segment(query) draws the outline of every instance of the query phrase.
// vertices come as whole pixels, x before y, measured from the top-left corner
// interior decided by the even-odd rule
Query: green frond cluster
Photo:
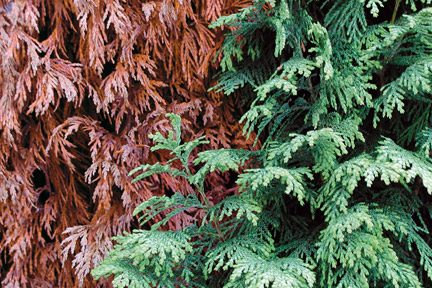
[[[176,287],[173,283],[177,277],[189,275],[185,270],[188,266],[182,267],[188,253],[194,249],[190,242],[190,236],[183,231],[154,231],[136,230],[130,234],[126,233],[125,236],[118,236],[114,238],[118,243],[112,251],[108,258],[104,261],[104,265],[99,266],[92,271],[94,277],[98,278],[106,275],[115,274],[113,285],[117,287]],[[186,276],[184,281],[188,280]]]
[[[286,288],[290,287],[297,288],[302,288],[313,287],[315,280],[315,275],[310,266],[306,264],[297,258],[277,258],[269,260],[262,259],[261,257],[255,256],[238,262],[235,266],[233,272],[230,277],[230,283],[224,287],[244,287],[261,288],[270,287],[274,288],[279,287]]]
[[[140,215],[139,220],[141,225],[153,222],[150,230],[138,230],[114,238],[117,244],[102,264],[93,270],[93,276],[97,278],[114,274],[113,284],[117,287],[187,287],[191,286],[204,287],[214,271],[231,269],[235,269],[241,263],[250,263],[260,258],[264,265],[268,265],[275,249],[271,233],[261,220],[262,203],[247,194],[233,195],[214,205],[210,205],[204,190],[204,180],[207,174],[216,170],[222,171],[236,170],[256,153],[246,151],[225,149],[201,152],[194,161],[195,165],[205,163],[194,175],[188,166],[192,149],[205,142],[199,139],[182,144],[181,139],[180,119],[178,115],[166,114],[171,120],[173,128],[165,139],[159,132],[151,137],[157,143],[151,150],[167,149],[175,156],[166,164],[143,165],[131,171],[130,175],[143,171],[134,181],[159,173],[169,173],[174,177],[183,177],[196,186],[201,198],[194,194],[184,195],[178,192],[171,196],[155,196],[140,204],[134,211],[134,215]],[[202,209],[204,215],[196,225],[190,226],[181,231],[158,231],[160,227],[166,225],[174,216]],[[255,287],[268,287],[267,284],[279,280],[288,269],[300,269],[281,262],[281,266],[277,273],[271,273],[261,279],[262,283]],[[181,171],[170,166],[174,158],[179,160],[185,165]],[[226,283],[227,287],[237,287],[237,275]],[[314,274],[310,271],[306,274],[309,283]],[[154,218],[161,214],[163,219],[155,223]],[[245,281],[252,277],[246,275]]]
[[[199,139],[186,143],[181,142],[181,118],[170,114],[173,127],[167,138],[158,133],[151,137],[157,143],[151,150],[168,149],[183,165],[182,169],[174,169],[171,161],[166,164],[143,165],[130,173],[142,172],[134,181],[159,173],[169,173],[174,177],[183,177],[196,188],[196,194],[180,190],[172,196],[153,197],[137,207],[135,214],[140,215],[142,224],[153,224],[149,230],[140,230],[116,238],[118,245],[94,272],[95,277],[114,275],[114,286],[119,287],[247,287],[309,287],[313,288],[428,287],[432,286],[432,239],[430,235],[432,215],[431,195],[432,191],[432,8],[425,7],[432,1],[341,0],[333,1],[255,0],[250,7],[218,19],[211,27],[230,27],[219,55],[222,59],[220,81],[213,89],[228,94],[245,92],[252,99],[250,108],[240,120],[248,137],[255,132],[262,145],[259,151],[224,149],[201,152],[194,160],[190,159],[192,150],[206,141]],[[225,172],[229,170],[242,171],[236,182],[240,189],[217,203],[209,203],[206,192],[206,176],[213,171]],[[160,231],[176,215],[191,214],[200,215],[193,224],[180,231]],[[390,16],[382,11],[394,11]]]

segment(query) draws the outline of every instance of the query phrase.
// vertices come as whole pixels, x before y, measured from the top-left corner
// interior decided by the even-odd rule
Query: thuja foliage
[[[173,129],[165,138],[159,132],[150,137],[157,143],[151,150],[165,149],[171,151],[173,158],[168,162],[141,166],[130,173],[143,172],[135,180],[145,179],[156,173],[169,173],[175,179],[183,178],[196,187],[194,191],[180,190],[172,196],[154,197],[135,208],[144,229],[116,237],[117,244],[100,266],[92,272],[95,277],[114,275],[114,287],[414,287],[430,287],[432,278],[431,219],[432,168],[431,147],[432,14],[431,1],[338,0],[334,1],[255,1],[253,5],[216,20],[211,27],[230,27],[221,50],[221,71],[219,82],[213,89],[228,94],[239,93],[251,106],[241,119],[246,135],[256,131],[264,145],[256,152],[220,149],[202,152],[192,161],[189,152],[202,142],[201,138],[181,143],[180,117],[171,114]],[[206,191],[211,187],[205,182],[209,171],[235,169],[246,165],[246,169],[237,179],[238,190],[220,201],[210,202]],[[182,229],[167,231],[161,230],[172,218],[182,214],[194,217],[194,223]],[[180,160],[183,168],[179,169],[171,165]],[[158,219],[154,225],[146,225],[152,219]]]
[[[260,287],[274,281],[280,285],[289,284],[291,288],[314,284],[315,276],[310,265],[298,259],[290,257],[271,257],[274,251],[272,233],[269,225],[275,225],[270,221],[260,221],[260,214],[265,213],[260,202],[248,193],[237,194],[229,196],[217,203],[210,203],[205,188],[205,179],[208,174],[216,169],[222,172],[232,169],[236,170],[257,152],[225,149],[201,152],[192,162],[196,165],[201,164],[201,168],[193,173],[189,168],[191,150],[207,142],[201,138],[181,144],[181,125],[180,115],[168,114],[172,121],[173,129],[165,139],[159,132],[150,136],[157,144],[150,150],[168,149],[174,157],[166,164],[143,165],[131,171],[131,175],[141,170],[145,171],[133,180],[137,181],[157,173],[168,173],[175,177],[182,177],[195,186],[198,194],[184,195],[178,192],[171,196],[156,196],[141,204],[135,209],[134,214],[140,214],[141,225],[146,225],[150,220],[163,212],[168,211],[160,221],[152,225],[150,230],[135,230],[133,233],[115,237],[118,244],[101,266],[94,269],[92,273],[97,278],[104,275],[116,274],[113,283],[115,287],[209,287],[219,287],[226,279],[215,272],[232,268],[235,263],[243,263],[231,273],[226,282],[226,287]],[[181,212],[195,215],[195,222],[179,231],[159,231],[158,229]],[[177,160],[181,161],[183,167],[179,170],[172,167],[172,163]],[[293,271],[302,277],[293,277]]]
[[[153,1],[83,0],[0,0],[0,287],[110,287],[109,281],[95,282],[89,273],[103,258],[112,245],[111,237],[138,225],[131,215],[135,207],[155,194],[162,195],[183,189],[193,190],[187,181],[177,181],[163,174],[132,184],[128,172],[142,163],[153,163],[170,159],[165,150],[150,154],[148,133],[170,129],[170,125],[164,114],[173,112],[183,116],[184,139],[189,140],[204,136],[210,142],[198,149],[238,148],[250,146],[241,132],[237,117],[240,99],[234,97],[221,99],[221,95],[206,90],[216,83],[213,77],[218,60],[214,57],[222,44],[220,30],[211,30],[208,25],[222,15],[229,14],[248,5],[247,1],[239,0],[222,1],[158,0]],[[214,173],[206,180],[212,183],[210,194],[216,199],[222,198],[230,186],[230,179]],[[167,225],[172,229],[178,229],[193,222],[191,216],[181,215]]]

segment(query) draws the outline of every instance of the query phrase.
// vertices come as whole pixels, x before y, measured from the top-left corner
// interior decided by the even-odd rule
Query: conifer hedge
[[[114,287],[287,287],[365,288],[370,287],[432,287],[431,217],[432,169],[431,148],[432,12],[431,1],[337,0],[333,1],[257,0],[248,7],[213,21],[211,28],[224,27],[226,33],[223,45],[219,51],[221,72],[213,91],[241,95],[250,106],[240,120],[249,139],[255,131],[263,144],[259,150],[227,149],[207,150],[191,157],[191,151],[206,143],[205,138],[183,139],[184,127],[180,115],[168,114],[173,128],[167,133],[163,131],[150,135],[154,143],[150,151],[169,150],[172,156],[169,162],[145,163],[130,172],[138,183],[153,175],[170,174],[173,179],[185,179],[195,187],[195,191],[179,190],[173,195],[154,196],[134,209],[142,228],[113,238],[117,243],[101,264],[91,272],[96,279],[112,275]],[[245,167],[235,182],[240,188],[219,201],[211,201],[211,186],[205,181],[212,171],[236,171]],[[166,229],[180,215],[194,215],[194,222],[181,229]]]
[[[18,1],[0,0],[0,271],[2,287],[266,287],[357,288],[376,287],[432,287],[432,197],[432,88],[432,0],[224,0],[208,1],[176,0],[84,0],[62,1],[26,0]]]

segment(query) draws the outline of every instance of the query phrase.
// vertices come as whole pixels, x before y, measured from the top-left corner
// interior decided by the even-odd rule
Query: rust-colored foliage
[[[138,1],[134,0],[68,0],[64,1],[24,0],[0,0],[0,213],[0,263],[2,287],[82,287],[109,286],[107,282],[95,283],[89,274],[90,269],[101,260],[112,245],[110,237],[136,226],[131,214],[134,208],[152,195],[192,190],[186,182],[158,176],[131,185],[128,172],[139,165],[169,159],[168,153],[149,153],[149,133],[168,130],[169,123],[164,116],[168,111],[180,114],[184,120],[183,127],[187,140],[206,135],[211,148],[234,147],[238,148],[251,145],[241,135],[241,127],[237,124],[240,100],[222,96],[206,90],[213,84],[212,77],[217,63],[213,62],[222,39],[206,26],[221,15],[248,5],[248,1],[240,0],[193,1],[183,0]],[[227,176],[214,174],[208,179],[214,201],[224,196],[231,181]],[[170,224],[172,229],[187,225],[192,219],[183,217]]]

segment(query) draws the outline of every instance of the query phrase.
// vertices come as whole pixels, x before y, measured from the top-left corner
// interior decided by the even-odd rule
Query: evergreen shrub
[[[174,157],[167,163],[141,166],[130,173],[140,172],[135,181],[157,173],[170,173],[175,179],[184,178],[195,187],[195,191],[179,191],[171,196],[154,197],[135,208],[143,228],[115,238],[118,243],[99,267],[92,272],[96,278],[113,274],[115,287],[383,287],[430,287],[432,276],[431,221],[432,165],[431,158],[432,136],[431,122],[432,38],[432,8],[427,7],[431,1],[340,0],[332,1],[256,1],[251,6],[231,15],[220,17],[211,27],[229,27],[220,54],[222,58],[219,82],[213,89],[226,94],[236,93],[250,103],[250,108],[240,120],[245,124],[244,134],[256,132],[264,146],[258,151],[223,149],[200,152],[195,159],[190,159],[191,151],[205,141],[202,137],[187,143],[181,143],[181,121],[179,115],[169,114],[174,129],[165,137],[160,133],[150,136],[156,143],[152,150],[167,149]],[[237,178],[238,191],[214,204],[206,194],[206,175],[213,171],[239,170],[240,166],[246,168]],[[195,218],[194,224],[177,231],[160,230],[180,212]],[[171,164],[177,161],[182,163],[183,169],[174,169]],[[156,223],[144,229],[151,219]]]

